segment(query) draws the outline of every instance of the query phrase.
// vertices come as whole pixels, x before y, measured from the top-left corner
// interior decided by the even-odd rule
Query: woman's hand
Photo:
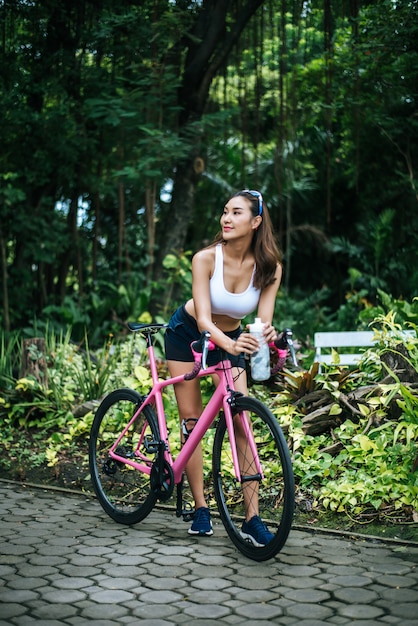
[[[237,339],[232,341],[232,347],[228,351],[231,355],[237,356],[242,353],[249,354],[249,355],[258,350],[259,347],[258,340],[253,336],[250,333],[242,332]]]
[[[269,323],[264,324],[263,334],[266,342],[269,343],[273,341],[277,338],[277,332],[274,327]]]
[[[237,340],[233,340],[231,347],[228,351],[232,355],[236,356],[242,353],[251,355],[259,349],[259,342],[255,336],[247,332],[242,332]],[[269,323],[264,324],[263,335],[266,342],[269,343],[273,341],[277,338],[277,332],[273,326]]]
[[[233,349],[228,351],[232,354],[237,355],[241,353],[251,354],[255,352],[260,348],[259,343],[256,337],[246,332],[242,332],[236,341],[233,342]],[[274,327],[269,323],[265,323],[263,331],[264,340],[268,343],[274,341],[277,337],[277,333]]]

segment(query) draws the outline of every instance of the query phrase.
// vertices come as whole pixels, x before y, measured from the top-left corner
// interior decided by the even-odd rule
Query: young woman
[[[237,391],[247,394],[247,385],[245,366],[245,355],[249,355],[258,349],[258,341],[247,332],[242,332],[241,319],[257,310],[257,315],[264,324],[264,336],[266,341],[272,341],[277,335],[272,323],[275,301],[282,274],[280,254],[275,242],[271,221],[261,194],[253,190],[244,190],[235,194],[226,204],[220,219],[221,229],[213,244],[195,254],[192,263],[192,298],[174,313],[165,334],[165,346],[167,362],[171,377],[190,372],[193,358],[189,344],[199,338],[201,331],[208,330],[215,344],[227,352],[234,368]],[[204,496],[202,449],[198,448],[186,467],[187,477],[195,502],[195,512],[192,525],[188,532],[193,535],[208,536],[213,534],[209,510]],[[190,433],[202,411],[202,403],[199,379],[178,383],[175,389],[182,429],[182,439]],[[242,529],[243,535],[256,545],[263,546],[273,537],[258,515],[258,497],[255,489],[251,493],[247,482],[243,487],[246,510],[246,519]],[[217,350],[208,354],[208,364],[217,363]],[[237,444],[241,435],[237,432]]]

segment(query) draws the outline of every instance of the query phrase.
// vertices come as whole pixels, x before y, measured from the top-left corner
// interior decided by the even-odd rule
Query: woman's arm
[[[277,337],[277,332],[272,325],[272,322],[274,313],[275,303],[282,276],[282,266],[278,262],[275,274],[276,281],[263,289],[260,298],[258,308],[258,318],[259,316],[265,325],[264,330],[264,336],[268,342],[272,341]]]

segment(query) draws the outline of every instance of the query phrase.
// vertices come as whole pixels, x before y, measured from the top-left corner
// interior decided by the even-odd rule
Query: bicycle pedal
[[[185,502],[182,509],[181,514],[182,517],[184,522],[190,522],[194,519],[195,511],[194,507],[188,502]]]
[[[155,441],[154,439],[147,435],[144,439],[144,446],[148,454],[157,454],[159,450],[160,441]]]

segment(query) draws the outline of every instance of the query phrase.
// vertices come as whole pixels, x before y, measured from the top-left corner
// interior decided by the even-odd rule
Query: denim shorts
[[[194,341],[198,340],[201,334],[198,328],[196,320],[188,313],[183,305],[175,311],[170,320],[164,336],[166,359],[169,360],[187,362],[193,362],[194,360],[190,345]],[[235,367],[245,368],[245,357],[243,353],[237,356],[226,353],[227,357]],[[216,365],[221,359],[221,351],[218,349],[208,352],[207,365]],[[224,334],[235,340],[242,332],[241,327]]]

